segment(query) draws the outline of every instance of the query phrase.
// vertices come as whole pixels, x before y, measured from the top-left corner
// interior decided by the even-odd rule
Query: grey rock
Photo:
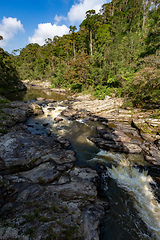
[[[95,205],[91,204],[91,205],[86,206],[83,211],[84,226],[85,240],[90,240],[94,239],[95,240],[99,240],[99,228],[100,220],[103,216],[104,214],[104,210],[103,206],[99,205]]]
[[[29,240],[29,237],[28,236],[20,235],[19,234],[19,230],[15,228],[9,227],[1,227],[0,230],[0,239],[3,240],[12,239],[25,240]]]
[[[95,185],[92,183],[76,181],[74,182],[72,182],[61,185],[51,186],[48,187],[52,193],[56,193],[61,196],[66,198],[69,199],[73,197],[80,198],[80,199],[86,196],[89,198],[90,197],[96,197],[97,195],[97,191]]]
[[[64,184],[70,182],[70,180],[69,176],[65,175],[62,175],[59,179],[57,183],[60,184]]]
[[[40,165],[29,171],[24,172],[20,173],[20,176],[26,178],[32,182],[35,183],[45,183],[53,181],[59,174],[59,172],[55,170],[54,171],[54,166],[49,163],[44,163]]]
[[[106,140],[99,138],[89,138],[89,140],[95,143],[98,147],[102,149],[107,150],[118,152],[126,153],[137,154],[141,153],[142,151],[141,147],[138,146],[138,145],[130,143],[124,142],[117,142],[110,140]]]
[[[12,203],[8,203],[4,205],[1,209],[0,213],[2,214],[6,213],[6,212],[11,210],[13,207]]]
[[[146,161],[147,161],[155,165],[160,165],[160,153],[159,149],[157,145],[153,143],[146,142],[142,144],[141,147],[143,149],[143,153]]]
[[[98,179],[98,175],[96,171],[89,168],[81,168],[75,167],[74,169],[69,172],[72,181],[80,181],[84,182],[82,181],[88,182],[86,181],[90,182],[94,182],[96,179],[97,177]]]
[[[54,161],[58,164],[70,163],[71,162],[76,160],[76,159],[73,152],[71,151],[68,152],[63,149],[62,148],[57,142],[57,140],[55,143],[55,138],[49,137],[47,136],[31,135],[22,130],[19,131],[11,132],[5,135],[0,138],[0,144],[1,160],[4,161],[5,168],[9,168],[17,166],[24,166],[28,164],[31,164],[38,165],[42,162],[45,162],[50,160]]]
[[[16,201],[20,202],[21,201],[26,201],[28,197],[30,192],[29,189],[27,189],[25,190],[19,194]]]

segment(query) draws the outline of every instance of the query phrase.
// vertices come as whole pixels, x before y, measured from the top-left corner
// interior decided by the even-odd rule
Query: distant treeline
[[[75,26],[70,26],[70,33],[61,37],[56,36],[52,39],[47,39],[43,47],[36,44],[30,44],[21,50],[19,55],[12,56],[16,68],[21,79],[40,80],[42,81],[46,79],[51,80],[54,87],[63,87],[70,88],[70,90],[79,92],[84,91],[92,92],[97,97],[102,99],[109,94],[130,99],[130,105],[135,106],[144,106],[147,104],[160,104],[160,7],[159,0],[113,0],[109,3],[104,4],[97,15],[93,9],[86,12],[86,17],[80,25],[78,32]]]

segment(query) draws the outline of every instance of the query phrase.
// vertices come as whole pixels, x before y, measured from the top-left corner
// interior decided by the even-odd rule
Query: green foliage
[[[159,105],[160,103],[160,70],[159,57],[151,56],[143,59],[140,63],[141,69],[139,70],[135,73],[128,79],[127,80],[124,86],[124,94],[131,98],[134,105],[135,106],[147,106],[152,105],[152,109],[154,105]],[[149,65],[150,67],[147,66]]]
[[[1,48],[0,49],[0,94],[4,94],[4,93],[12,91],[16,91],[17,89],[17,85],[20,85],[19,76],[14,65],[13,58]]]
[[[127,104],[135,106],[140,106],[152,103],[159,104],[159,76],[160,54],[160,5],[157,0],[153,1],[133,0],[124,1],[120,0],[113,0],[109,3],[104,4],[98,14],[93,10],[86,11],[86,16],[80,25],[80,29],[76,32],[76,26],[70,26],[70,33],[61,37],[55,37],[52,39],[47,39],[43,47],[36,44],[30,44],[20,51],[20,55],[12,56],[21,79],[38,79],[42,81],[47,79],[51,81],[53,87],[62,87],[69,88],[72,92],[92,91],[96,97],[102,99],[107,95],[114,95],[128,99]],[[11,56],[5,56],[5,66],[12,65],[10,61]]]

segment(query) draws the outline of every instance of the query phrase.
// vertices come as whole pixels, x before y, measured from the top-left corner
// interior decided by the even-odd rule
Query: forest
[[[113,0],[109,3],[104,4],[98,14],[93,10],[86,11],[86,16],[77,30],[76,26],[70,26],[70,33],[61,37],[56,36],[52,39],[46,39],[43,47],[36,44],[29,44],[23,49],[13,51],[13,54],[5,53],[1,48],[0,64],[1,80],[5,86],[7,81],[13,82],[17,79],[26,80],[26,79],[43,81],[47,79],[52,82],[52,87],[67,88],[69,91],[90,93],[99,99],[104,99],[106,95],[121,97],[126,98],[126,107],[154,107],[160,104],[160,7],[159,0]],[[7,73],[6,69],[10,70]]]

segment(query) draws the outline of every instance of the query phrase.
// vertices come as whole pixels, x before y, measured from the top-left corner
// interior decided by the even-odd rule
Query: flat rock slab
[[[63,224],[63,230],[71,228],[73,233],[74,227],[79,230],[72,234],[75,236],[71,239],[75,239],[79,236],[77,239],[83,239],[90,240],[94,238],[98,240],[100,219],[103,217],[105,210],[109,208],[109,203],[97,199],[97,189],[94,182],[98,176],[97,171],[87,168],[75,167],[60,174],[64,181],[55,180],[54,182],[48,182],[54,178],[55,167],[51,162],[43,163],[31,170],[1,177],[1,181],[8,184],[7,185],[10,191],[7,191],[4,204],[1,209],[0,215],[10,214],[9,220],[12,227],[1,226],[0,239],[9,239],[10,236],[17,239],[30,239],[28,236],[28,232],[31,228],[34,229],[34,239],[44,239],[54,232],[59,238],[57,239],[69,239],[61,234],[62,226]],[[45,181],[40,183],[39,179],[42,175]],[[22,231],[18,238],[18,231]],[[23,234],[27,235],[25,238]],[[16,223],[16,229],[14,227]]]
[[[60,172],[56,171],[54,165],[50,164],[52,163],[46,162],[48,163],[43,163],[33,169],[29,171],[23,172],[19,174],[21,177],[25,178],[30,181],[34,183],[45,183],[53,181],[54,179],[58,177],[59,173]]]
[[[0,159],[3,164],[0,164],[5,166],[5,168],[10,168],[18,166],[24,166],[30,164],[38,165],[43,162],[49,161],[49,159],[56,162],[58,164],[62,164],[72,162],[76,160],[74,154],[70,149],[68,152],[61,147],[60,143],[58,143],[58,140],[53,137],[35,135],[31,135],[23,130],[18,130],[20,131],[14,131],[9,133],[5,135],[0,138],[0,150],[1,154]]]
[[[83,109],[87,110],[89,112],[93,113],[93,114],[108,110],[113,109],[119,108],[123,103],[123,100],[119,98],[112,98],[108,96],[106,96],[105,100],[89,100],[84,97],[86,96],[79,96],[75,101],[72,106],[73,108],[78,110]]]
[[[26,103],[18,101],[14,101],[9,103],[8,102],[5,104],[0,104],[0,109],[1,107],[2,114],[0,114],[0,119],[1,127],[4,126],[8,128],[9,127],[11,127],[18,123],[23,123],[28,119],[26,118],[32,115],[38,115],[43,114],[43,112],[40,106],[34,102]]]

